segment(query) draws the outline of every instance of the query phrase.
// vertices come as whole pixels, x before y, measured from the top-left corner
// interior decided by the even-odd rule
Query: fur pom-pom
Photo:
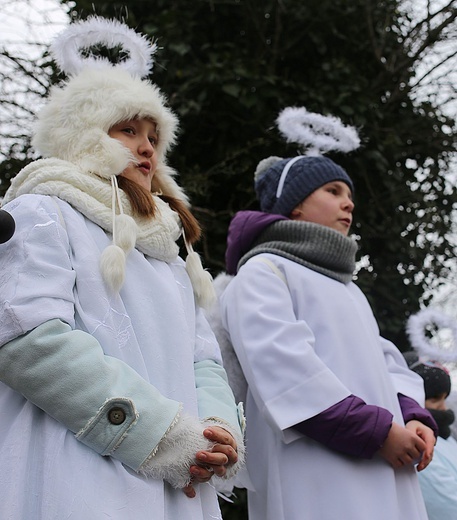
[[[106,284],[115,292],[119,292],[119,291],[123,284],[125,276],[125,263],[126,259],[124,251],[118,245],[111,244],[103,251],[100,260],[100,267],[103,278]]]
[[[192,283],[193,289],[197,299],[198,304],[205,309],[209,308],[214,304],[216,297],[212,281],[212,277],[209,272],[204,270],[199,255],[193,251],[188,254],[186,261],[186,269]]]
[[[137,232],[137,226],[135,220],[131,216],[124,214],[115,216],[115,230],[114,243],[122,249],[126,254],[131,251],[134,247],[136,242]]]
[[[282,158],[280,157],[275,156],[271,156],[261,160],[258,164],[254,173],[254,179],[257,181],[263,174],[265,172],[271,167],[278,162],[282,160]]]

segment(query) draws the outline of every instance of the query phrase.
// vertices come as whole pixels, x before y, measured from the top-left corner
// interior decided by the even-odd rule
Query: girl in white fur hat
[[[72,518],[76,520],[99,519],[171,520],[221,518],[213,481],[234,475],[243,460],[242,418],[226,380],[216,340],[200,310],[212,297],[209,275],[203,270],[192,245],[200,236],[200,228],[188,208],[188,200],[174,180],[174,172],[165,162],[165,156],[175,139],[177,121],[156,86],[139,78],[149,71],[150,63],[131,71],[132,57],[123,68],[92,60],[89,64],[70,61],[75,41],[81,48],[100,40],[108,46],[118,34],[122,44],[129,45],[139,36],[123,25],[94,18],[70,26],[53,46],[57,61],[71,76],[65,85],[53,89],[35,127],[33,144],[44,158],[31,163],[15,177],[4,201],[17,226],[12,240],[0,246],[0,414],[0,517],[28,520]],[[179,258],[177,240],[183,237],[188,253],[186,263]],[[150,43],[140,37],[144,54],[152,51]]]

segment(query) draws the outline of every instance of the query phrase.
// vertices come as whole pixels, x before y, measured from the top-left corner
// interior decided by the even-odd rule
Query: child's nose
[[[345,202],[344,205],[347,210],[352,213],[352,212],[354,208],[354,203],[352,199],[348,197],[347,197]]]
[[[154,151],[154,147],[149,138],[146,138],[142,139],[140,144],[139,147],[139,153],[144,156],[146,157],[150,157],[153,155]]]

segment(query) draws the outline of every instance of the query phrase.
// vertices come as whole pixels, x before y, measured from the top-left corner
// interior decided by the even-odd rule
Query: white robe
[[[277,255],[265,254],[285,275],[287,284],[265,263],[252,258],[242,267],[221,296],[222,321],[230,336],[249,385],[246,407],[247,467],[254,489],[248,492],[249,520],[423,520],[427,518],[415,470],[412,466],[396,471],[379,455],[370,460],[358,459],[335,452],[295,431],[292,426],[314,416],[353,393],[369,404],[387,408],[394,416],[394,421],[403,424],[397,393],[401,393],[423,404],[423,381],[408,369],[398,349],[392,344],[379,336],[379,330],[367,300],[354,283],[344,284]]]
[[[168,263],[149,258],[135,249],[127,256],[126,279],[119,296],[108,293],[101,278],[98,264],[100,253],[112,240],[105,232],[66,203],[42,196],[26,195],[11,202],[6,207],[16,219],[16,231],[12,240],[0,246],[0,346],[54,318],[59,318],[73,328],[88,332],[102,345],[104,354],[124,362],[169,399],[183,403],[183,411],[196,416],[205,412],[205,388],[197,394],[194,363],[203,360],[221,360],[218,345],[201,311],[196,312],[193,291],[182,260]],[[211,520],[221,518],[216,493],[212,484],[197,485],[197,498],[191,499],[162,481],[143,478],[112,457],[103,457],[76,439],[74,434],[12,389],[0,382],[0,518],[19,520],[127,520]],[[80,385],[90,384],[83,380]]]

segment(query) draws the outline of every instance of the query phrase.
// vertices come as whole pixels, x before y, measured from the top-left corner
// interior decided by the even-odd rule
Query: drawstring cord
[[[124,213],[116,176],[112,174],[111,178],[112,196],[112,205],[111,209],[112,215],[112,229],[113,243],[106,247],[101,256],[100,261],[100,265],[102,276],[109,287],[115,292],[119,292],[125,280],[125,271],[126,255],[135,247],[137,232],[137,226],[133,218]],[[119,215],[116,215],[116,202],[119,209]]]
[[[216,295],[212,280],[211,274],[203,268],[200,257],[197,252],[194,251],[192,244],[187,241],[184,230],[183,228],[182,233],[187,252],[186,265],[186,270],[190,278],[197,301],[200,306],[206,309],[210,309],[214,304],[216,300]]]
[[[111,178],[112,196],[112,228],[113,242],[101,253],[100,266],[103,278],[109,287],[115,292],[119,292],[124,282],[125,274],[126,255],[135,247],[137,232],[137,227],[133,218],[124,213],[116,176],[112,174]],[[209,308],[214,304],[216,297],[210,273],[203,268],[200,257],[193,249],[192,244],[188,242],[183,229],[182,233],[187,253],[186,262],[186,270],[190,278],[197,303],[204,308]],[[116,215],[116,204],[120,213]]]

